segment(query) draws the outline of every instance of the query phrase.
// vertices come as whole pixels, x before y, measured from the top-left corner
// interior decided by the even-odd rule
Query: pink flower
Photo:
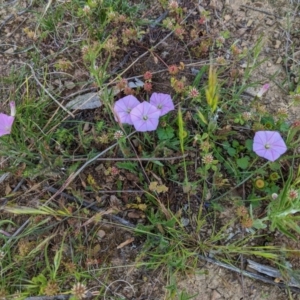
[[[280,157],[281,155],[287,151],[287,147],[285,143],[279,133],[275,131],[259,131],[255,133],[253,144],[253,150],[258,156],[268,159],[266,160],[274,161]]]
[[[133,125],[130,114],[133,108],[137,106],[137,105],[141,103],[138,100],[138,99],[131,95],[128,95],[115,102],[114,107],[114,111],[116,115],[116,117],[115,119],[121,123]]]
[[[15,103],[13,100],[11,103],[10,101],[11,115],[12,116],[5,115],[7,114],[0,113],[0,136],[6,135],[11,133],[11,129],[14,121],[14,117],[16,113]]]
[[[261,98],[263,94],[265,94],[269,88],[270,86],[270,84],[266,83],[266,85],[265,83],[257,94],[256,96],[259,98]]]
[[[160,112],[160,116],[162,116],[173,110],[174,110],[174,105],[170,95],[169,94],[157,93],[153,93],[150,98],[150,104],[154,105]]]
[[[152,131],[156,129],[158,125],[159,122],[160,112],[156,107],[147,102],[144,102],[137,105],[137,106],[133,108],[130,114],[131,118],[131,120],[136,130],[141,132]]]

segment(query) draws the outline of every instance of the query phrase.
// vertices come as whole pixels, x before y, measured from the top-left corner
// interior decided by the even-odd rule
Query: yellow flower
[[[256,188],[261,189],[265,187],[265,181],[263,179],[259,178],[257,179],[256,179],[254,183]]]

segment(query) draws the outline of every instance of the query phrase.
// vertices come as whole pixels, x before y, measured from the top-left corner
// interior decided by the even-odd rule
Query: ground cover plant
[[[203,261],[221,263],[244,270],[243,262],[250,259],[281,270],[280,277],[272,278],[278,286],[287,288],[288,297],[292,300],[292,292],[300,288],[297,283],[299,266],[294,264],[299,256],[296,242],[300,234],[299,218],[300,206],[299,132],[300,122],[289,117],[289,108],[299,105],[300,85],[289,76],[279,83],[276,75],[256,80],[253,74],[267,59],[261,56],[266,41],[261,36],[247,48],[221,24],[227,13],[205,1],[200,6],[192,1],[133,1],[97,0],[85,1],[69,0],[46,4],[42,1],[17,2],[7,10],[10,14],[0,26],[8,30],[7,34],[19,29],[23,20],[21,44],[14,54],[6,50],[8,70],[1,76],[0,138],[1,174],[0,263],[1,271],[0,294],[3,299],[22,299],[46,296],[77,299],[197,299],[197,294],[191,294],[178,286],[179,277],[204,272]],[[262,101],[272,90],[274,81],[288,95],[289,107],[272,111],[267,110]],[[216,22],[215,15],[217,10],[222,12]],[[31,21],[19,19],[28,14]],[[81,104],[70,105],[74,99]]]

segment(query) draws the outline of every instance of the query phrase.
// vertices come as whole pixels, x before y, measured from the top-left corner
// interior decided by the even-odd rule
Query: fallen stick
[[[268,277],[255,273],[244,270],[217,260],[212,258],[206,257],[201,255],[197,255],[199,259],[203,260],[210,263],[220,266],[224,268],[248,277],[254,279],[259,280],[263,282],[277,286],[284,289],[289,289],[294,292],[299,293],[300,293],[300,288],[298,288],[293,285],[289,285],[289,283],[284,283],[278,282],[280,283],[273,281],[277,278],[272,278]]]

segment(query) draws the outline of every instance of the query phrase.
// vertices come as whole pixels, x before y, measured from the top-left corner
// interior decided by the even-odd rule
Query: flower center
[[[265,182],[261,179],[257,179],[255,182],[255,186],[259,189],[261,189],[265,186]]]
[[[160,103],[157,107],[158,109],[162,109],[162,105]]]
[[[148,116],[143,116],[143,120],[146,120],[144,121],[148,120]]]
[[[131,108],[127,108],[126,112],[129,114],[131,112]]]
[[[270,145],[269,144],[265,144],[265,149],[270,149]]]

